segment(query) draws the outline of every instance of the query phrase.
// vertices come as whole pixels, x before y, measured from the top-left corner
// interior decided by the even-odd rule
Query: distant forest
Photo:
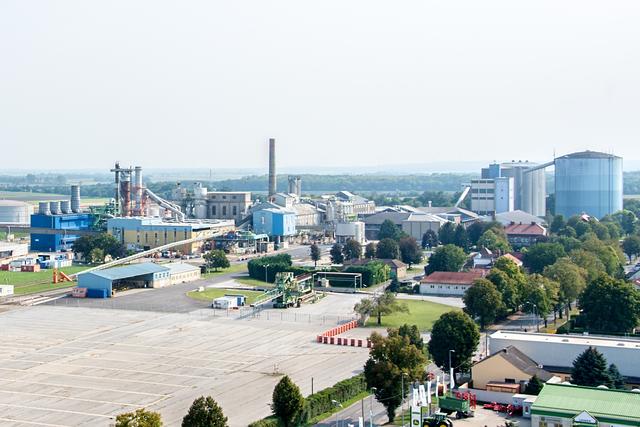
[[[386,175],[369,174],[363,175],[302,175],[302,194],[314,194],[344,190],[365,194],[375,199],[381,196],[399,199],[421,195],[426,200],[425,191],[431,196],[441,192],[448,193],[447,198],[460,191],[463,184],[467,183],[479,174],[461,173],[436,173],[438,174]],[[0,189],[8,191],[24,191],[38,193],[69,194],[68,182],[74,178],[50,174],[30,174],[22,177],[0,175]],[[263,175],[209,182],[202,181],[203,185],[211,189],[260,192],[267,192],[267,176]],[[82,184],[82,197],[113,197],[113,184],[107,183]],[[624,193],[628,195],[640,195],[640,171],[624,172]],[[145,183],[151,190],[164,197],[169,197],[178,182],[150,182]],[[288,191],[287,176],[278,176],[278,191]],[[552,174],[548,175],[552,178],[547,180],[548,189],[553,190]],[[190,186],[194,181],[182,181],[181,185]]]

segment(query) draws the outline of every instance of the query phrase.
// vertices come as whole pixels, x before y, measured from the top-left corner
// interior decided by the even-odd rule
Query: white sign
[[[583,412],[579,414],[574,418],[574,422],[584,423],[597,425],[598,421],[586,411],[583,411]]]

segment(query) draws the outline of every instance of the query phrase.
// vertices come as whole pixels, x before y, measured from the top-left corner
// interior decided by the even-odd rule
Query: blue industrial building
[[[90,230],[93,225],[93,215],[81,213],[61,214],[49,214],[37,213],[31,215],[31,220],[30,224],[32,228],[40,228],[59,231],[59,233],[47,234],[31,233],[31,251],[55,252],[71,250],[74,242],[79,236],[72,231],[81,230]]]
[[[87,297],[94,298],[107,298],[112,296],[114,290],[121,289],[162,287],[168,285],[170,281],[171,269],[154,263],[141,263],[108,269],[92,271],[78,274],[78,288],[87,288]]]
[[[585,213],[600,219],[605,216],[623,209],[623,175],[622,158],[609,154],[590,151],[586,151],[563,156],[555,159],[555,200],[556,206],[555,213],[562,215],[567,218]]]
[[[295,235],[296,231],[296,216],[295,212],[280,208],[265,208],[253,212],[253,231],[257,234],[265,234],[271,237],[286,237]]]

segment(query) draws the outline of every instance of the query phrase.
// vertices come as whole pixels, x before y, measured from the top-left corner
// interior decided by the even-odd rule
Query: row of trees
[[[182,421],[182,427],[228,427],[228,420],[221,408],[211,396],[206,397],[202,396],[194,401]],[[117,416],[115,426],[118,427],[163,427],[162,419],[159,413],[143,409],[139,409],[134,412],[125,413]]]
[[[101,233],[96,235],[90,235],[82,236],[75,240],[73,247],[73,252],[80,257],[91,263],[99,264],[105,262],[105,257],[109,256],[113,259],[124,257],[127,252],[125,246],[112,235],[105,233]]]

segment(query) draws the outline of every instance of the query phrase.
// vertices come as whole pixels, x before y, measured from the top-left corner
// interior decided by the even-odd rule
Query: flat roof
[[[640,393],[623,390],[607,389],[570,385],[554,384],[546,383],[532,407],[532,411],[541,410],[554,410],[578,414],[585,411],[596,417],[610,417],[620,419],[627,419],[640,420]]]
[[[640,340],[628,338],[587,335],[567,335],[557,334],[529,333],[514,331],[506,331],[500,330],[490,335],[490,339],[505,339],[514,341],[546,343],[572,345],[623,348],[636,350],[640,349]]]
[[[169,263],[165,264],[162,264],[163,267],[167,267],[170,271],[171,274],[176,274],[180,273],[196,271],[200,271],[201,270],[197,267],[193,265],[186,263]]]
[[[150,262],[134,264],[102,270],[96,270],[84,273],[79,273],[79,275],[94,275],[111,280],[117,280],[132,277],[156,273],[169,271],[169,268]]]

